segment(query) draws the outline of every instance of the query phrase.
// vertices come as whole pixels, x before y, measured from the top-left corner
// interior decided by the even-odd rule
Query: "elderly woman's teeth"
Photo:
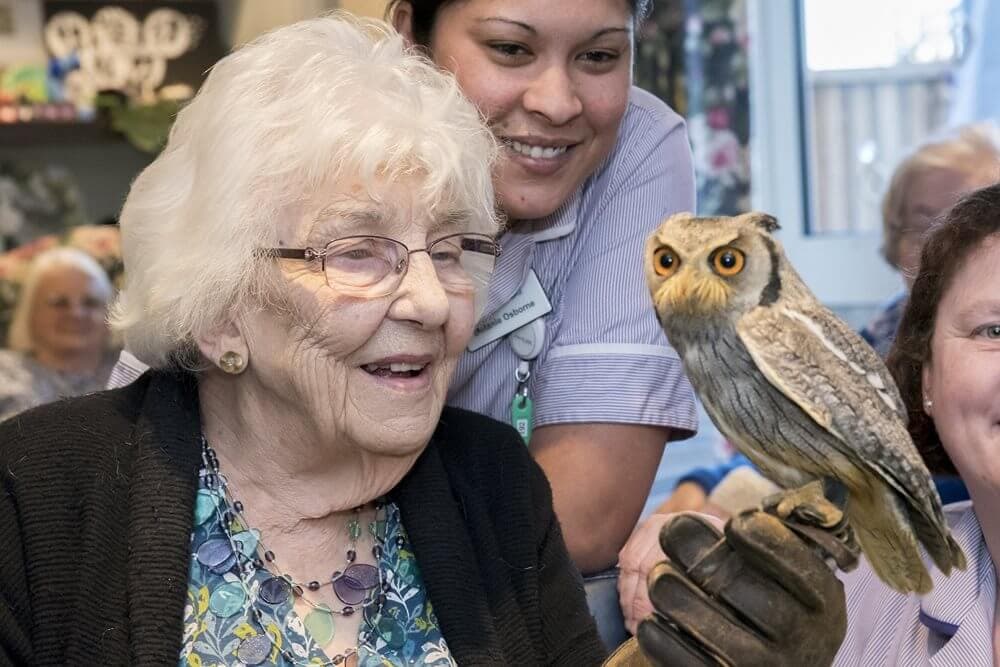
[[[513,151],[525,156],[533,158],[553,158],[566,152],[568,146],[552,147],[548,147],[534,146],[516,141],[511,141],[508,145]]]
[[[364,369],[369,373],[382,375],[393,374],[400,374],[404,373],[412,375],[417,374],[425,368],[427,364],[396,363],[384,364],[372,363],[364,366]]]

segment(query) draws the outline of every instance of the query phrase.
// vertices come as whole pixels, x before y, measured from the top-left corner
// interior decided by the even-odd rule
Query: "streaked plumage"
[[[907,412],[893,380],[879,357],[856,333],[814,298],[787,260],[779,243],[770,234],[778,225],[771,216],[753,213],[733,218],[696,218],[684,213],[667,219],[646,243],[646,274],[658,316],[705,408],[721,432],[768,477],[788,489],[825,477],[836,479],[848,489],[847,515],[862,549],[878,576],[901,592],[928,592],[932,585],[916,544],[919,540],[942,572],[965,567],[965,557],[948,532],[935,486],[906,429]]]

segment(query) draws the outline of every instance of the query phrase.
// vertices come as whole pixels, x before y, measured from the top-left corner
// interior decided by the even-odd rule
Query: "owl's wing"
[[[900,417],[906,412],[897,390],[880,359],[863,340],[830,312],[818,305],[801,308],[776,306],[756,308],[736,322],[738,335],[765,378],[833,436],[832,442],[841,452],[874,472],[910,502],[911,506],[934,524],[943,525],[932,481]]]

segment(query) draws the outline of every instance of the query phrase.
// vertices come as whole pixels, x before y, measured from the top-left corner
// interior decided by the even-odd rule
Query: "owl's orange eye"
[[[680,260],[672,249],[666,245],[655,250],[653,257],[653,267],[656,274],[662,277],[667,278],[674,274],[680,265]]]
[[[725,246],[714,251],[711,257],[711,261],[712,267],[717,274],[723,277],[731,277],[736,275],[741,272],[745,264],[745,254],[740,250],[731,246]]]

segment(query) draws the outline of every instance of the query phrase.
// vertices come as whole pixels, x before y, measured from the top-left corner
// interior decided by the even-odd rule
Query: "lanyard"
[[[530,442],[534,415],[533,402],[529,394],[528,381],[531,375],[531,363],[541,351],[544,344],[545,328],[542,318],[538,318],[510,333],[508,337],[509,344],[519,360],[515,371],[516,389],[511,404],[511,424],[521,435],[526,445]]]

